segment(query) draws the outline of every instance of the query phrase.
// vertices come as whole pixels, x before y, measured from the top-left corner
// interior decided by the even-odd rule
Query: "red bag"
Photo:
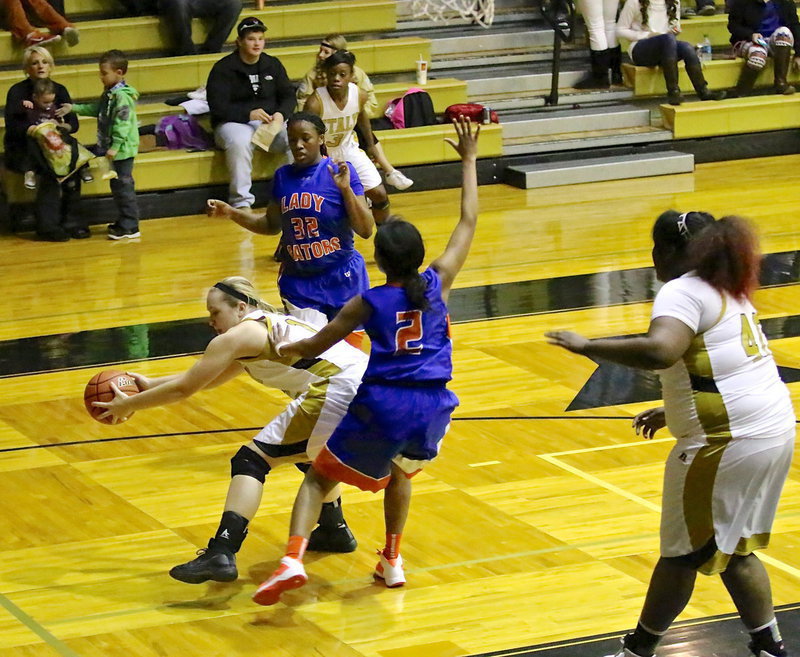
[[[455,104],[446,108],[445,113],[445,119],[448,123],[462,115],[467,118],[476,123],[483,123],[483,118],[484,106],[477,103],[465,103],[463,104]],[[490,110],[490,119],[492,123],[499,123],[499,119],[497,114],[494,110]]]

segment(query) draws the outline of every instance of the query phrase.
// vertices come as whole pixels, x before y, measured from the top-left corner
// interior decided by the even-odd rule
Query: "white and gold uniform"
[[[314,92],[318,95],[322,108],[321,117],[326,126],[325,141],[328,152],[328,156],[335,160],[341,160],[349,162],[353,165],[365,190],[370,190],[382,184],[382,180],[374,164],[363,150],[358,147],[358,141],[354,131],[361,109],[359,99],[359,88],[351,82],[348,86],[347,102],[343,109],[339,109],[326,87],[320,87]]]
[[[777,504],[791,462],[795,433],[795,417],[789,393],[781,378],[751,303],[722,294],[691,272],[665,284],[656,296],[651,317],[671,317],[680,320],[696,333],[688,352],[670,368],[660,371],[668,429],[677,441],[666,462],[661,525],[661,555],[667,558],[696,554],[695,564],[705,575],[724,571],[731,554],[745,555],[768,544]]]
[[[254,439],[261,449],[272,456],[302,454],[304,445],[310,461],[317,455],[346,412],[360,383],[368,361],[366,354],[345,342],[339,342],[315,359],[302,359],[290,356],[280,357],[275,353],[273,345],[267,337],[262,353],[255,357],[238,360],[252,378],[266,386],[282,390],[293,399],[284,411],[272,420]],[[258,310],[247,314],[242,321],[257,321],[265,323],[268,327],[283,324],[289,327],[288,340],[295,341],[312,336],[318,330],[290,316]],[[267,446],[279,446],[277,450]]]

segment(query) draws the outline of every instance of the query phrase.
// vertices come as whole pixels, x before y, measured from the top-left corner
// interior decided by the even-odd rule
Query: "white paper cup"
[[[423,85],[427,84],[428,62],[421,59],[416,61],[416,81],[418,85]]]

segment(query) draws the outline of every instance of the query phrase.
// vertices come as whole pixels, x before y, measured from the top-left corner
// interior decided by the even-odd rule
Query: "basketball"
[[[111,401],[115,395],[110,383],[115,384],[119,390],[128,395],[140,392],[134,378],[122,372],[114,370],[105,370],[93,376],[87,384],[84,393],[84,402],[87,410],[92,417],[100,422],[108,424],[112,423],[111,417],[101,419],[97,417],[106,411],[102,408],[93,406],[92,402],[98,401],[105,402]]]

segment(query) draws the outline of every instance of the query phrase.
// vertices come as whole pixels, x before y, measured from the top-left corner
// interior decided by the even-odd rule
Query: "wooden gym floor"
[[[353,555],[308,555],[309,584],[272,609],[254,606],[249,596],[282,555],[291,504],[301,476],[291,467],[269,474],[263,505],[239,556],[240,580],[234,584],[186,585],[168,578],[168,568],[191,558],[215,530],[227,486],[229,456],[287,403],[283,396],[242,378],[180,404],[139,413],[125,424],[112,427],[93,422],[82,407],[82,386],[98,370],[116,366],[154,375],[183,371],[211,336],[204,325],[204,291],[226,275],[241,274],[254,279],[266,299],[276,300],[274,239],[249,235],[230,223],[199,216],[143,221],[141,239],[131,243],[108,242],[100,226],[91,240],[57,245],[4,235],[0,313],[0,552],[0,653],[5,657],[256,657],[458,657],[500,651],[504,654],[603,655],[613,651],[615,637],[635,623],[655,557],[662,462],[672,442],[666,434],[644,443],[630,431],[630,418],[659,397],[651,376],[595,363],[545,345],[542,335],[548,328],[571,328],[592,336],[624,335],[645,329],[653,290],[649,232],[653,219],[666,208],[742,214],[757,221],[766,255],[764,283],[756,299],[777,361],[787,381],[799,380],[800,234],[796,211],[800,198],[800,156],[700,165],[696,174],[525,191],[499,185],[480,188],[482,209],[477,240],[452,300],[456,373],[452,386],[462,400],[440,458],[415,480],[415,494],[403,547],[409,581],[405,589],[387,590],[370,578],[383,535],[380,497],[347,488],[343,509],[361,545]],[[800,471],[796,463],[787,483],[770,549],[764,554],[789,647],[798,648]],[[713,654],[674,637],[728,637],[730,657],[748,653],[720,580],[703,578],[682,619],[699,622],[674,631],[664,655]],[[458,190],[393,195],[393,208],[418,223],[432,257],[440,252],[458,213]],[[368,243],[360,242],[374,281],[379,281]]]

